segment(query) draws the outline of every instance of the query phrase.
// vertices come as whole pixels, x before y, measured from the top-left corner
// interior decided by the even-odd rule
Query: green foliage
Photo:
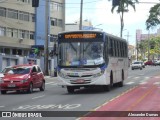
[[[154,37],[150,38],[149,42],[148,40],[140,41],[142,42],[138,45],[138,49],[140,52],[145,54],[148,55],[148,48],[149,50],[150,55],[154,56],[155,55],[159,55],[160,53],[160,36],[156,36],[158,37]],[[149,48],[148,45],[148,41],[149,43]]]
[[[151,8],[149,12],[150,15],[149,16],[147,20],[146,21],[146,27],[149,31],[149,29],[156,26],[160,24],[160,3],[157,4],[152,7]]]

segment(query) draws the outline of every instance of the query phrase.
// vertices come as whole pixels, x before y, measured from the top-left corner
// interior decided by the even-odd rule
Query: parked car
[[[146,62],[145,61],[145,65],[153,65],[154,64],[151,60]]]
[[[155,66],[160,65],[160,61],[158,60],[154,60],[153,63]]]
[[[43,73],[41,69],[38,65],[28,64],[25,65],[20,65],[12,66],[10,70],[9,71],[5,73],[4,77],[1,77],[0,80],[0,86],[1,94],[6,94],[7,91],[27,91],[28,93],[32,93],[34,88],[39,88],[41,92],[45,90],[45,81]]]
[[[137,69],[138,69],[142,70],[143,66],[141,61],[136,61],[132,63],[131,68],[132,70]]]

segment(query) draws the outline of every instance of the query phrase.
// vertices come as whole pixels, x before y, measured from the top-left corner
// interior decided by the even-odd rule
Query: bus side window
[[[110,56],[113,56],[113,42],[110,38],[109,40],[109,52]]]

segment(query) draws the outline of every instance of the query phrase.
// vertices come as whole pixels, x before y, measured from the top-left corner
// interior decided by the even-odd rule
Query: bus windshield
[[[58,64],[61,66],[88,66],[99,65],[104,63],[103,54],[103,42],[95,42],[91,41],[93,42],[61,42],[59,45],[59,57]]]

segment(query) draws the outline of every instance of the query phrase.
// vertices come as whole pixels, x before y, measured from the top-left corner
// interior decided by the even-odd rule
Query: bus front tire
[[[67,89],[68,93],[74,93],[74,87],[72,86],[67,86]]]

